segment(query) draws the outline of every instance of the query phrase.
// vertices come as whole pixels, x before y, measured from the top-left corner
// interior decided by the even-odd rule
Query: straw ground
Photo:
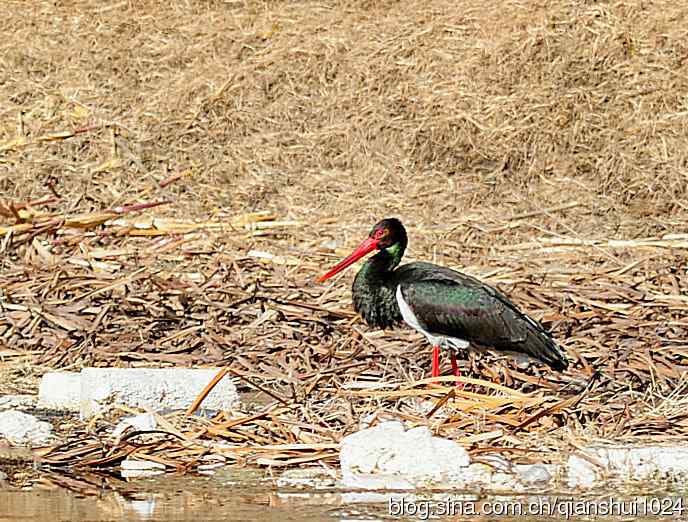
[[[74,445],[43,452],[53,464],[115,463],[134,451],[179,469],[193,468],[208,451],[236,461],[280,465],[336,461],[336,443],[370,413],[401,417],[466,443],[474,452],[505,451],[517,458],[555,459],[591,441],[663,441],[687,436],[685,389],[687,313],[688,41],[684,22],[688,9],[679,2],[477,2],[253,2],[10,2],[1,21],[0,65],[7,73],[0,85],[0,381],[1,393],[34,392],[38,377],[47,370],[95,365],[225,365],[257,399],[240,412],[208,420],[175,416],[166,419],[171,434],[135,448],[128,438],[103,445],[101,425],[115,420],[120,410],[66,436]],[[350,272],[324,287],[313,280],[366,234],[372,223],[385,216],[400,216],[412,235],[409,256],[459,268],[496,285],[550,329],[572,356],[572,369],[563,374],[486,354],[470,360],[466,392],[416,383],[428,372],[429,346],[408,331],[372,332],[350,311]]]

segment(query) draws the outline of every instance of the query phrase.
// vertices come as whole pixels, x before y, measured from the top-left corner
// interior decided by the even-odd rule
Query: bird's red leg
[[[451,363],[453,372],[456,377],[460,377],[461,376],[461,372],[458,366],[455,353],[452,349],[451,354]],[[456,387],[462,390],[464,386],[464,383],[462,383],[456,382]]]
[[[433,347],[432,360],[432,371],[431,376],[434,377],[438,377],[439,375],[439,346],[437,345]]]

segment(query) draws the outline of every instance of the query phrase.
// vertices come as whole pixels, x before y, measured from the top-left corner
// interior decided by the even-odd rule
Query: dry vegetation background
[[[410,257],[458,267],[495,284],[554,331],[576,364],[562,377],[540,367],[522,368],[507,360],[474,359],[471,375],[530,393],[534,400],[475,410],[477,397],[457,402],[437,428],[478,445],[524,446],[545,434],[550,445],[576,445],[591,438],[684,437],[688,429],[685,389],[688,321],[686,261],[688,210],[688,6],[678,1],[628,1],[232,2],[77,1],[31,2],[8,1],[0,25],[0,283],[0,393],[33,392],[43,371],[87,365],[222,364],[298,407],[276,417],[300,427],[311,438],[257,424],[225,430],[222,436],[241,441],[239,430],[284,442],[339,440],[367,412],[382,408],[425,422],[411,407],[414,398],[346,394],[364,380],[406,384],[428,373],[430,348],[413,332],[371,332],[350,313],[350,271],[329,285],[316,285],[314,277],[357,243],[379,218],[396,215],[409,227]],[[596,368],[602,375],[581,393]],[[475,385],[467,391],[494,392]]]

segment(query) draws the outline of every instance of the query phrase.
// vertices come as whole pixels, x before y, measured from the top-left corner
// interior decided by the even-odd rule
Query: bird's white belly
[[[441,346],[449,348],[462,349],[469,346],[469,342],[459,338],[433,334],[427,331],[420,323],[414,312],[405,300],[399,284],[396,290],[396,298],[403,320],[410,326],[424,335],[433,346]]]

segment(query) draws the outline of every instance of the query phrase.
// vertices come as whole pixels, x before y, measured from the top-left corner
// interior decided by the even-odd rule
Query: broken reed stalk
[[[201,392],[191,405],[189,407],[186,412],[186,415],[192,415],[198,408],[203,401],[212,390],[228,372],[228,369],[225,368],[221,369]]]

